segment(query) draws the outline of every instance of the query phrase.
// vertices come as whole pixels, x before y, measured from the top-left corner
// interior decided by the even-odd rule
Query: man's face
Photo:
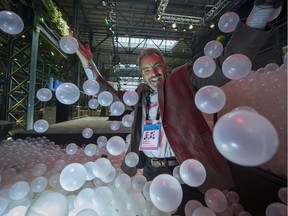
[[[161,57],[156,54],[153,54],[142,57],[140,64],[140,69],[144,80],[153,90],[157,90],[157,86],[160,81],[168,76],[168,69]]]

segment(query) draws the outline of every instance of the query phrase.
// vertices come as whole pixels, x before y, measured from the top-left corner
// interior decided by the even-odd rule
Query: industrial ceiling
[[[124,81],[128,85],[136,86],[141,80],[139,70],[135,64],[137,57],[143,48],[154,46],[161,50],[166,59],[169,71],[178,66],[185,63],[191,63],[203,54],[203,49],[206,43],[220,36],[225,39],[229,38],[229,34],[225,34],[219,31],[217,24],[219,19],[225,12],[234,11],[238,13],[241,18],[246,17],[253,7],[253,1],[241,0],[173,0],[105,0],[51,0],[31,1],[27,0],[17,1],[12,1],[4,0],[0,5],[0,9],[4,10],[7,5],[10,7],[5,9],[19,9],[19,4],[23,4],[28,8],[30,7],[35,14],[46,14],[46,20],[54,18],[48,13],[52,11],[51,4],[57,8],[68,25],[77,35],[79,40],[83,43],[88,42],[91,48],[95,62],[102,74],[111,81],[115,82]],[[61,36],[56,27],[51,25],[51,21],[45,23],[46,30],[50,32],[59,40]],[[25,24],[31,22],[31,14],[22,10],[20,15],[25,19]],[[47,54],[42,54],[50,49],[43,46],[43,50],[39,52],[44,59],[48,61]],[[63,64],[63,60],[59,57],[58,60],[52,59],[51,63]],[[212,29],[209,27],[212,23],[216,26]],[[172,42],[176,43],[172,47],[168,47]],[[178,27],[172,28],[174,22]],[[76,63],[73,59],[72,64]],[[56,62],[61,60],[61,63]]]
[[[221,15],[228,11],[237,10],[243,3],[243,1],[215,0],[179,0],[175,1],[163,0],[143,0],[99,1],[83,0],[79,1],[63,0],[55,0],[54,2],[68,20],[67,20],[77,33],[80,41],[89,43],[94,56],[94,60],[101,72],[107,74],[110,79],[124,77],[132,80],[139,79],[140,74],[137,67],[135,67],[137,57],[142,49],[148,47],[152,44],[163,52],[170,70],[182,64],[190,61],[197,56],[201,55],[200,53],[204,47],[200,48],[196,47],[203,36],[211,34],[210,24],[214,23],[217,29],[217,21]],[[165,40],[171,40],[176,41],[176,45],[171,49],[165,44]],[[174,23],[177,23],[177,31],[170,26]],[[126,44],[123,41],[123,36],[128,40]],[[217,34],[213,34],[212,39],[216,39]],[[134,44],[132,40],[134,38],[138,39]],[[188,27],[193,24],[192,30]]]

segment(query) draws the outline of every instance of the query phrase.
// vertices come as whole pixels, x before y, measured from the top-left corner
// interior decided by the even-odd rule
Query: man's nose
[[[153,67],[151,71],[152,75],[154,75],[158,74],[158,70],[154,68]]]

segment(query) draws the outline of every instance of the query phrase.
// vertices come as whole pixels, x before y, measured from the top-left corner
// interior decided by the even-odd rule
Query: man
[[[221,64],[227,57],[233,54],[244,54],[252,61],[269,36],[271,31],[264,30],[270,14],[274,7],[279,7],[283,1],[256,1],[257,5],[255,5],[245,24],[240,21],[225,48],[222,55],[216,60],[217,64],[216,70],[213,75],[205,79],[197,77],[192,71],[193,67],[191,64],[186,64],[174,69],[170,75],[168,75],[168,70],[161,52],[156,49],[147,49],[143,50],[138,59],[138,64],[145,83],[138,86],[136,90],[139,96],[139,101],[134,107],[134,120],[131,131],[131,144],[128,152],[132,151],[138,153],[140,160],[136,168],[143,168],[143,173],[147,180],[151,180],[156,176],[162,173],[168,173],[172,174],[173,169],[187,159],[195,159],[201,162],[204,166],[207,173],[207,177],[204,183],[198,189],[204,193],[210,188],[217,188],[221,190],[233,188],[233,182],[227,162],[218,152],[213,142],[212,133],[202,114],[195,105],[194,98],[196,91],[202,87],[208,85],[222,86],[230,80],[224,76],[221,70]],[[122,100],[123,92],[117,91],[112,87],[102,77],[91,59],[84,47],[81,47],[77,53],[84,67],[86,74],[94,74],[94,76],[101,86],[101,91],[107,90],[114,94],[114,100]],[[200,199],[203,203],[203,195],[196,189],[187,186],[183,191],[187,200],[192,199]],[[142,137],[150,128],[159,135],[159,143],[148,143],[143,142]],[[136,174],[137,169],[128,167],[123,162],[122,167],[123,171],[132,176]],[[179,212],[183,211],[185,202],[179,208]],[[260,22],[257,16],[263,17]],[[263,8],[258,5],[263,3]]]

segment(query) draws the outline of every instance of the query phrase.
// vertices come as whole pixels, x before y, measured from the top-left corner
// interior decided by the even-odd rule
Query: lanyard
[[[148,94],[145,94],[146,102],[146,121],[147,121],[151,120],[149,118],[149,111],[151,107],[150,99],[151,91],[149,91]],[[158,121],[160,117],[160,113],[159,106],[158,104],[157,113],[156,120]]]

